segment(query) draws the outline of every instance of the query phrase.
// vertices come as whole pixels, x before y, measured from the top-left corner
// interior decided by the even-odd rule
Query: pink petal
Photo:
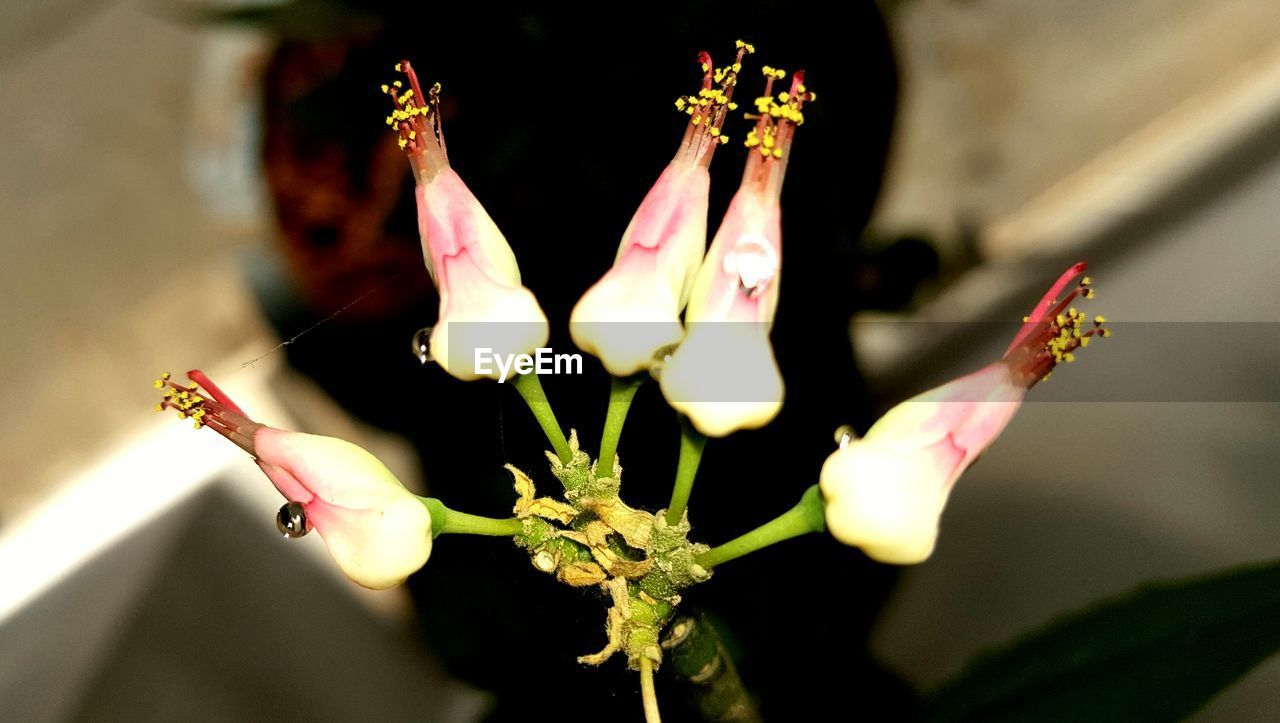
[[[637,246],[648,249],[658,249],[669,239],[677,236],[683,227],[690,223],[700,223],[705,220],[709,190],[709,174],[702,168],[673,163],[667,166],[640,204],[624,235],[624,241],[619,251],[619,259],[629,249]]]

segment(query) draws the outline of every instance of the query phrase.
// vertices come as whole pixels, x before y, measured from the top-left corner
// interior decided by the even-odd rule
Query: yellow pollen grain
[[[1094,323],[1098,324],[1102,324],[1106,322],[1106,319],[1102,315],[1098,315],[1094,317]]]

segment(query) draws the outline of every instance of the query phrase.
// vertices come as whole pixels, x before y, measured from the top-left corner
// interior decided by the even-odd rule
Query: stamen
[[[394,109],[386,119],[386,124],[399,134],[398,145],[408,155],[416,170],[433,170],[447,166],[447,157],[439,114],[439,98],[442,86],[438,83],[433,84],[428,92],[424,93],[414,70],[409,61],[403,60],[395,66],[396,72],[402,72],[407,76],[410,87],[406,91],[399,79],[389,85],[383,84],[380,89],[392,99]]]
[[[702,86],[697,94],[679,97],[675,102],[676,109],[691,117],[678,155],[709,165],[711,153],[717,145],[728,143],[729,137],[723,133],[723,125],[729,111],[735,110],[738,106],[732,100],[743,58],[754,51],[753,46],[740,40],[736,42],[737,52],[734,62],[727,66],[716,68],[710,55],[705,51],[698,53],[698,60],[703,73]]]
[[[746,118],[755,120],[756,124],[746,137],[745,146],[755,152],[750,155],[743,183],[753,183],[779,192],[789,150],[796,127],[804,123],[803,105],[817,96],[804,85],[804,71],[797,71],[788,90],[774,95],[773,83],[786,77],[786,71],[765,65],[761,71],[766,80],[763,94],[754,100],[755,113],[746,114]]]
[[[1015,370],[1027,388],[1049,377],[1054,367],[1060,363],[1074,363],[1077,350],[1088,346],[1093,337],[1108,337],[1111,331],[1104,326],[1106,319],[1100,315],[1094,316],[1091,324],[1087,315],[1070,304],[1078,298],[1092,299],[1092,280],[1086,276],[1060,300],[1056,297],[1063,292],[1068,284],[1083,273],[1086,264],[1081,263],[1074,266],[1061,276],[1036,306],[1031,315],[1023,318],[1024,324],[1004,358]]]
[[[218,387],[201,370],[191,370],[187,376],[193,382],[185,386],[171,380],[171,375],[166,371],[156,382],[157,386],[164,389],[161,401],[155,405],[156,412],[171,409],[177,412],[179,419],[190,419],[197,430],[207,426],[233,442],[249,453],[254,454],[253,435],[262,425],[253,421]],[[201,394],[202,388],[209,396]]]

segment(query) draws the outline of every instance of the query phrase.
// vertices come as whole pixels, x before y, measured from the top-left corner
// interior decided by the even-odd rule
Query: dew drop
[[[739,238],[731,249],[723,256],[722,267],[724,272],[734,278],[735,283],[747,296],[752,297],[759,295],[777,275],[779,268],[777,253],[763,236],[754,235]]]
[[[677,344],[671,344],[660,348],[655,352],[649,367],[649,373],[654,380],[660,380],[662,370],[675,352],[679,345]]]
[[[836,429],[833,436],[835,441],[841,449],[847,447],[849,443],[857,439],[856,431],[852,425],[842,425]]]
[[[424,365],[432,362],[433,359],[430,353],[430,340],[433,328],[431,327],[424,327],[415,332],[411,341],[411,349],[414,356]]]
[[[310,530],[303,505],[295,501],[291,501],[281,507],[276,518],[277,529],[287,538],[299,538],[306,535]]]

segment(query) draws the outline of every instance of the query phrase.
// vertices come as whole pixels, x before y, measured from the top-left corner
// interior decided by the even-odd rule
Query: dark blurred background
[[[568,348],[568,310],[609,264],[634,208],[673,153],[684,125],[671,103],[698,83],[697,50],[726,63],[737,37],[756,44],[738,92],[753,96],[761,64],[804,70],[818,97],[799,132],[782,199],[786,263],[774,342],[787,386],[786,406],[773,425],[709,444],[689,512],[698,539],[718,543],[777,515],[813,481],[841,423],[864,428],[886,404],[999,354],[1000,340],[959,339],[946,321],[1016,318],[1065,261],[1093,260],[1108,317],[1141,322],[1274,322],[1276,135],[1280,93],[1277,11],[1261,1],[1212,10],[1191,0],[1062,8],[1009,2],[663,3],[588,9],[304,0],[268,6],[69,1],[36,8],[6,2],[0,80],[17,101],[0,110],[8,172],[4,185],[9,379],[5,390],[0,564],[13,567],[0,615],[0,705],[29,718],[250,718],[276,714],[509,720],[532,702],[567,720],[576,714],[552,696],[567,680],[595,717],[638,719],[637,681],[618,660],[590,670],[573,659],[603,645],[603,604],[595,594],[556,585],[499,540],[442,538],[404,597],[353,592],[332,575],[316,538],[284,550],[274,537],[270,488],[212,440],[139,417],[153,372],[199,366],[222,374],[265,422],[360,440],[407,480],[459,510],[502,517],[512,504],[508,460],[550,489],[540,432],[511,388],[461,383],[410,355],[410,337],[435,319],[435,295],[420,258],[409,169],[382,120],[388,105],[378,88],[402,57],[445,88],[442,112],[452,163],[503,230],[552,323],[552,348]],[[1241,387],[1244,371],[1226,369],[1202,395],[1119,405],[1034,404],[956,494],[936,559],[904,575],[817,535],[764,551],[689,592],[686,603],[713,619],[767,719],[900,718],[972,653],[1063,611],[1142,580],[1274,555],[1279,541],[1260,510],[1274,509],[1276,391]],[[667,503],[678,441],[677,422],[651,383],[639,392],[620,448],[629,502],[653,509]],[[546,380],[558,417],[595,450],[609,382],[591,359],[582,378]],[[746,151],[735,141],[719,151],[713,166],[712,229],[736,185]],[[1218,709],[1220,717],[1276,700],[1268,674]],[[1057,442],[1097,451],[1074,465],[1043,468]],[[1112,365],[1154,363],[1121,343]],[[886,319],[942,322],[924,337]],[[671,720],[691,715],[672,694],[662,701]],[[1237,355],[1267,366],[1275,345]],[[748,125],[735,116],[725,130],[739,140]],[[1231,289],[1197,304],[1205,285]],[[1070,376],[1087,384],[1093,358]],[[1169,457],[1207,447],[1218,457]]]

